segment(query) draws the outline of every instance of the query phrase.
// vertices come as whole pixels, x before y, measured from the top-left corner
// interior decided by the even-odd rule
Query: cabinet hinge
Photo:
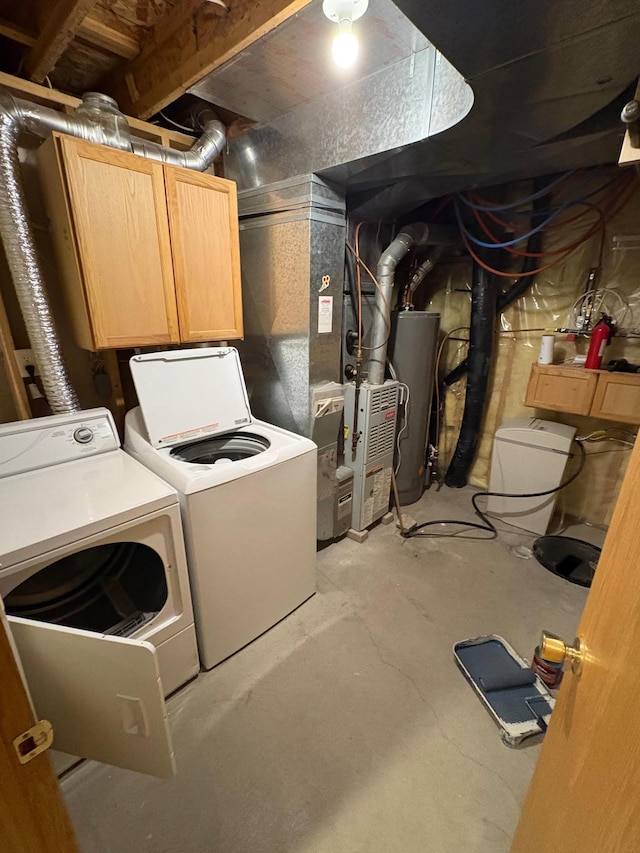
[[[46,720],[40,720],[27,730],[13,739],[13,743],[19,760],[21,764],[25,764],[49,748],[53,742],[53,728],[50,722]]]

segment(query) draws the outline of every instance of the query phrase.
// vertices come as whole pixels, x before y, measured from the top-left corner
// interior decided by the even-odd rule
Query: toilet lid
[[[158,448],[230,432],[251,422],[252,418],[238,351],[232,347],[208,347],[203,348],[150,353],[133,356],[130,361],[131,370],[146,428],[152,445]]]

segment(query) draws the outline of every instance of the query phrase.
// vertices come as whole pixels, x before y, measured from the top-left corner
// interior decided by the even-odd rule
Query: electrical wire
[[[359,233],[363,223],[358,223],[355,233],[355,251],[356,269],[357,283],[358,305],[358,359],[362,359],[363,318],[362,320],[362,294],[361,271],[359,248]],[[350,248],[349,244],[346,245]]]
[[[404,524],[398,490],[395,472],[392,468],[391,473],[392,488],[394,496],[395,506],[401,535],[404,536],[406,531]]]
[[[460,331],[469,331],[469,327],[457,327],[446,333],[439,345],[435,362],[434,377],[434,389],[436,400],[436,428],[435,432],[436,440],[436,446],[439,445],[440,430],[441,426],[440,407],[440,397],[439,374],[440,363],[444,347],[453,334]]]
[[[497,330],[497,334],[512,335],[521,333],[542,332],[551,332],[555,331],[555,327],[533,327],[535,328],[513,329],[505,329]]]
[[[620,427],[610,427],[603,430],[595,430],[585,436],[576,436],[577,440],[581,441],[596,442],[610,436],[609,435],[611,432],[620,432],[625,434],[630,437],[635,441],[637,434],[630,430]]]
[[[594,451],[587,453],[587,458],[597,455],[601,455],[606,453],[617,452],[630,452],[634,445],[630,445],[625,447],[612,448],[608,448],[604,450]]]
[[[455,533],[420,533],[425,528],[434,526],[453,525],[485,532],[491,535],[479,537],[480,536],[466,537],[478,541],[487,541],[496,539],[498,535],[498,530],[487,514],[478,507],[477,500],[482,497],[494,497],[524,499],[529,499],[549,496],[563,490],[576,480],[584,468],[587,458],[587,454],[582,443],[576,439],[574,441],[580,451],[580,459],[576,471],[567,478],[557,487],[536,493],[510,493],[490,491],[486,490],[477,492],[472,496],[471,501],[475,513],[480,518],[482,523],[457,520],[453,519],[433,520],[414,525],[401,535],[405,538],[416,538],[449,537],[459,535]]]
[[[192,135],[197,136],[196,129],[179,123],[167,116],[161,109],[158,114],[166,121],[178,129],[184,132],[188,133]]]
[[[410,391],[409,387],[406,383],[398,382],[399,386],[405,391],[405,397],[404,401],[401,401],[401,405],[404,404],[404,411],[403,426],[398,432],[396,440],[397,462],[394,471],[395,475],[398,474],[400,467],[402,458],[402,454],[400,445],[401,437],[406,430],[408,425],[408,421],[410,400]]]

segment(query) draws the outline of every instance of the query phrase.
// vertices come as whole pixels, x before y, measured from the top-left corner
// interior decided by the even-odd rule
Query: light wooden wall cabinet
[[[640,424],[640,375],[554,365],[543,365],[533,364],[525,399],[525,405],[536,408],[634,424]]]
[[[231,181],[164,164],[118,150],[55,133],[37,151],[41,180],[69,312],[78,344],[89,350],[241,338],[243,334],[236,185]]]

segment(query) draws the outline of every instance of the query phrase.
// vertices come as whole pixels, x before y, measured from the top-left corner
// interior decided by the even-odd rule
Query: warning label
[[[389,504],[389,498],[391,486],[391,467],[385,468],[381,466],[377,466],[366,472],[366,483],[365,488],[367,496],[365,502],[363,518],[364,525],[367,526],[387,511]]]

